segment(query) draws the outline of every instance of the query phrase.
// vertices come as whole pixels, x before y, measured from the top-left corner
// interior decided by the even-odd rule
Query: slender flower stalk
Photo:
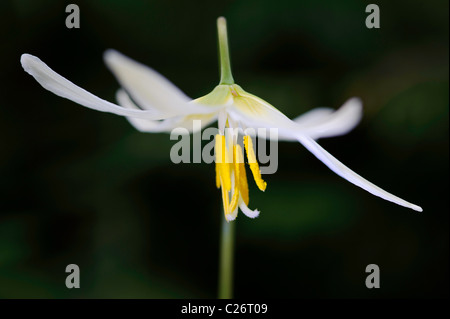
[[[221,229],[220,252],[219,267],[219,274],[218,297],[221,299],[231,299],[233,296],[234,254],[234,243],[235,223],[229,222],[223,217],[221,217],[222,222]]]
[[[231,66],[229,54],[227,30],[226,21],[224,17],[220,17],[217,21],[219,44],[219,50],[220,64],[221,74],[220,85],[230,85],[234,84],[234,81],[231,70]]]

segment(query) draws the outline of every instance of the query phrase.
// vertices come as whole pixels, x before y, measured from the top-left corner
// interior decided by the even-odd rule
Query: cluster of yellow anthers
[[[216,134],[215,141],[216,184],[217,188],[221,188],[222,194],[224,212],[226,220],[232,220],[236,217],[239,204],[242,200],[247,206],[249,202],[249,193],[242,147],[238,144],[233,145],[232,142],[228,144],[224,135]],[[261,191],[265,191],[267,184],[262,178],[260,170],[253,147],[253,143],[250,136],[244,136],[244,145],[246,152],[249,166],[257,186]]]

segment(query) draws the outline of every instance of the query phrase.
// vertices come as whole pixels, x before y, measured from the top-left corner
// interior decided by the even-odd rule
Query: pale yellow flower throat
[[[247,206],[249,202],[249,193],[242,147],[238,144],[234,145],[227,145],[225,135],[217,134],[215,138],[216,174],[216,184],[217,188],[221,188],[225,217],[234,215],[241,199]],[[257,185],[260,190],[265,191],[267,184],[262,178],[254,150],[252,140],[249,136],[244,136],[244,144],[250,169]]]

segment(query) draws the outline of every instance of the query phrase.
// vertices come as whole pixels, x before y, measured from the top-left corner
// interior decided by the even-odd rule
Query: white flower
[[[21,55],[21,62],[24,70],[34,77],[44,88],[58,95],[95,110],[112,113],[126,117],[135,128],[143,132],[169,132],[176,127],[184,127],[192,131],[192,120],[201,120],[202,128],[217,120],[219,133],[216,137],[215,153],[216,157],[216,177],[217,187],[221,189],[226,220],[236,219],[238,206],[244,214],[253,218],[259,215],[259,211],[248,209],[249,200],[247,180],[245,171],[243,150],[237,142],[238,135],[225,136],[225,127],[238,128],[242,132],[249,128],[277,128],[279,140],[296,141],[301,143],[320,160],[339,176],[375,195],[402,206],[421,212],[422,208],[385,191],[352,171],[321,147],[315,140],[319,138],[335,136],[347,133],[360,122],[362,110],[362,102],[357,98],[352,98],[336,111],[326,108],[317,108],[293,120],[289,119],[277,109],[265,101],[245,91],[235,83],[231,75],[228,52],[225,19],[219,18],[218,22],[220,51],[222,71],[220,84],[208,95],[192,100],[159,73],[113,50],[106,51],[104,57],[106,64],[114,74],[122,87],[117,93],[118,105],[106,101],[84,90],[53,71],[37,57],[27,54]],[[244,136],[244,144],[251,171],[258,187],[264,191],[267,185],[262,179],[250,136]]]

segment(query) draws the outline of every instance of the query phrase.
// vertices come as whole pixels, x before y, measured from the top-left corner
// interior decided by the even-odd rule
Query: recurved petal
[[[127,120],[138,130],[142,132],[169,132],[176,128],[182,127],[188,129],[189,132],[195,132],[212,123],[217,119],[217,115],[215,113],[211,114],[197,114],[178,116],[159,121],[132,117],[127,117]],[[116,98],[119,104],[125,108],[132,109],[140,109],[134,103],[126,92],[122,88],[116,92]],[[193,124],[195,120],[201,120],[201,125],[195,128]]]
[[[342,105],[339,109],[335,111],[329,108],[316,108],[294,119],[293,121],[300,125],[307,131],[307,135],[315,139],[336,136],[346,134],[354,128],[360,121],[362,117],[362,101],[358,98],[351,98]]]
[[[104,53],[104,61],[120,83],[127,91],[140,107],[144,109],[154,109],[166,115],[171,116],[183,115],[196,113],[197,114],[212,113],[221,106],[207,106],[194,103],[188,103],[192,100],[187,96],[177,87],[166,78],[154,70],[114,50],[110,49]]]
[[[307,131],[302,128],[301,126],[290,119],[277,109],[265,101],[258,97],[246,92],[237,85],[233,85],[238,95],[233,98],[233,105],[227,108],[227,112],[232,119],[243,127],[247,128],[251,128],[255,130],[258,135],[258,128],[276,128],[278,131],[278,138],[287,138],[292,139],[292,132],[307,134]],[[263,138],[274,138],[270,135],[264,135]],[[253,135],[251,132],[246,134]]]
[[[293,119],[293,121],[300,125],[315,125],[320,123],[327,119],[335,111],[333,108],[325,107],[318,107],[308,111]]]
[[[133,117],[126,117],[129,122],[138,130],[142,132],[164,132],[173,129],[174,118],[167,119],[158,121],[159,120],[152,120]],[[116,97],[118,104],[125,108],[130,109],[139,110],[139,107],[136,106],[124,90],[121,89],[116,92]]]
[[[414,204],[408,202],[384,190],[365,179],[347,167],[330,154],[311,138],[306,136],[297,135],[297,140],[301,143],[320,160],[332,170],[333,172],[359,187],[360,187],[376,196],[378,196],[388,201],[390,201],[402,206],[421,212],[422,208]]]
[[[41,86],[59,96],[70,100],[89,108],[100,111],[112,113],[124,116],[133,116],[138,118],[153,119],[160,119],[165,118],[160,113],[152,110],[148,110],[126,109],[102,99],[81,88],[55,72],[37,57],[27,54],[23,54],[21,57],[21,64],[25,71],[34,77]]]
[[[238,95],[234,97],[233,106],[228,108],[227,111],[234,120],[242,124],[243,126],[257,130],[257,128],[276,128],[278,132],[277,140],[296,141],[295,135],[298,134],[309,136],[315,139],[323,137],[330,137],[345,134],[356,126],[360,121],[362,114],[362,105],[361,100],[357,98],[353,98],[349,100],[337,111],[327,108],[321,108],[315,109],[294,120],[290,119],[277,109],[262,99],[245,91],[239,85],[233,85]],[[273,136],[260,134],[259,137],[272,139]]]
[[[405,207],[418,211],[422,211],[422,208],[406,201],[394,195],[389,193],[365,179],[351,170],[335,158],[314,141],[308,134],[312,132],[306,127],[300,125],[290,120],[279,112],[272,112],[271,108],[263,103],[264,101],[258,98],[247,99],[246,103],[234,102],[234,107],[228,110],[229,115],[235,120],[239,121],[247,127],[258,128],[278,128],[278,135],[280,139],[291,140],[297,140],[301,143],[319,159],[333,171],[340,176],[371,193],[384,199]],[[346,112],[354,107],[347,108]],[[265,137],[263,134],[259,137]]]

